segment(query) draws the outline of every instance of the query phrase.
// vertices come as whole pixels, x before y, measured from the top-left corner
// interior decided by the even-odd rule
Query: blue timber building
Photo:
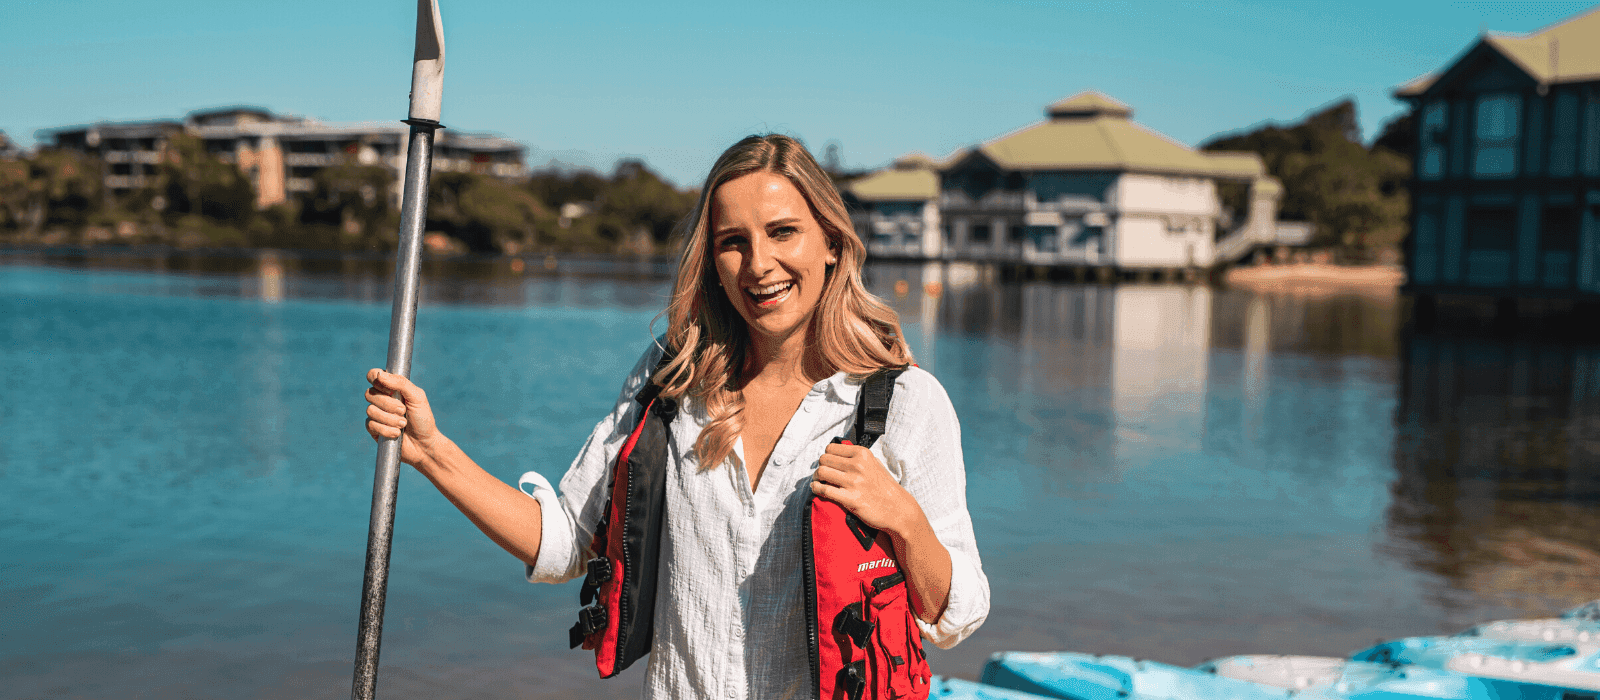
[[[1442,70],[1418,78],[1396,89],[1395,96],[1410,103],[1417,134],[1410,236],[1406,243],[1407,291],[1421,303],[1452,296],[1495,297],[1510,305],[1518,299],[1563,299],[1584,302],[1600,301],[1600,10],[1594,10],[1528,35],[1485,34]]]

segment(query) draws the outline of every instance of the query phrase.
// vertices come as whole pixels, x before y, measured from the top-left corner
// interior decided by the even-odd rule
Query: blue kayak
[[[1477,625],[1457,635],[1459,637],[1481,637],[1552,642],[1560,641],[1585,643],[1600,641],[1600,599],[1577,607],[1568,611],[1558,618],[1523,620],[1504,620]]]
[[[1587,684],[1563,681],[1560,685],[1519,682],[1481,674],[1468,675],[1449,668],[1315,657],[1228,657],[1190,668],[1120,657],[1065,653],[1028,654],[1004,653],[992,656],[981,679],[986,684],[1067,700],[1593,700]]]
[[[1063,652],[1004,652],[993,655],[983,669],[979,691],[990,692],[990,688],[1065,700],[1600,700],[1600,600],[1570,610],[1560,618],[1503,621],[1481,624],[1455,636],[1413,637],[1384,642],[1347,658],[1271,655],[1229,656],[1189,668],[1126,657]]]
[[[1045,697],[1020,691],[934,675],[930,683],[930,700],[1048,700]]]
[[[1118,656],[1104,656],[1065,652],[1040,653],[1002,652],[991,656],[981,676],[983,683],[1065,700],[1155,700],[1178,699],[1233,700],[1286,700],[1289,695],[1286,690],[1161,663]]]

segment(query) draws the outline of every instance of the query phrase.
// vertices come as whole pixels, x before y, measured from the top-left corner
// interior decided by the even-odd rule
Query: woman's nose
[[[765,235],[758,234],[751,237],[750,248],[750,255],[747,264],[752,275],[759,279],[776,266],[773,256],[773,246]]]

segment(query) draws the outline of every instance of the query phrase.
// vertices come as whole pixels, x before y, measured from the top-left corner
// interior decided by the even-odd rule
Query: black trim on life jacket
[[[670,460],[670,425],[677,412],[677,401],[659,396],[662,387],[652,379],[673,357],[666,351],[634,398],[641,407],[640,418],[613,464],[606,502],[590,549],[597,555],[586,563],[587,574],[581,588],[579,620],[569,631],[569,645],[575,648],[589,641],[594,647],[597,668],[602,678],[612,677],[650,651],[660,554],[660,536],[665,509],[666,474]]]

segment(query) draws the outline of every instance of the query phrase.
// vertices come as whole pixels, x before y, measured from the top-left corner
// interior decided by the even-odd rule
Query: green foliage
[[[551,218],[548,211],[533,194],[515,184],[486,175],[456,172],[434,173],[430,181],[427,230],[441,231],[465,244],[471,252],[486,253],[518,250],[536,242],[540,222]]]
[[[626,240],[630,234],[646,231],[654,244],[665,244],[677,225],[695,204],[697,195],[691,192],[681,192],[661,179],[638,160],[625,160],[618,163],[599,204],[601,235],[612,240]]]
[[[392,249],[399,217],[390,204],[393,180],[388,170],[380,166],[349,164],[336,164],[318,170],[313,179],[313,190],[297,202],[299,224],[326,232],[330,229],[337,232],[323,239],[323,247],[343,249]]]
[[[147,191],[160,192],[166,205],[161,209],[163,217],[169,225],[175,225],[187,215],[197,215],[214,224],[237,227],[247,226],[254,214],[254,190],[248,179],[233,165],[222,161],[207,153],[199,138],[178,132],[169,138],[165,155],[154,180]],[[137,197],[141,204],[145,197]]]
[[[673,234],[675,228],[695,205],[698,192],[681,190],[662,179],[642,162],[632,159],[620,161],[609,179],[587,170],[572,172],[550,170],[534,173],[525,188],[554,215],[540,221],[537,244],[555,249],[648,252],[661,249]],[[561,217],[562,209],[574,204],[577,216]]]
[[[0,231],[35,233],[44,228],[82,228],[104,200],[103,165],[99,160],[70,152],[45,151],[29,159],[0,162]]]
[[[1346,100],[1288,127],[1268,126],[1251,132],[1215,139],[1201,146],[1206,151],[1252,151],[1262,156],[1268,173],[1282,182],[1285,190],[1279,213],[1281,219],[1311,221],[1318,231],[1313,245],[1339,248],[1355,255],[1367,255],[1378,249],[1396,247],[1405,233],[1409,203],[1405,185],[1410,173],[1409,158],[1385,146],[1366,147],[1361,143],[1354,102]],[[1238,191],[1223,190],[1224,205],[1242,214],[1244,194]]]
[[[162,243],[185,246],[240,246],[350,250],[382,250],[396,247],[399,222],[393,173],[384,167],[341,162],[317,170],[311,191],[264,209],[257,209],[253,183],[237,167],[207,152],[201,139],[182,133],[171,134],[158,162],[130,163],[141,186],[113,196],[105,189],[106,165],[98,159],[67,150],[45,150],[25,159],[0,161],[0,235],[36,240],[43,231],[53,231],[52,239],[92,244],[105,241]],[[436,172],[431,181],[427,230],[444,232],[475,253],[493,253],[544,250],[606,252],[654,250],[669,238],[676,224],[692,208],[697,194],[678,190],[638,161],[623,161],[610,178],[589,171],[536,173],[525,182],[512,182],[477,173]],[[561,218],[562,205],[577,205],[575,216]]]

